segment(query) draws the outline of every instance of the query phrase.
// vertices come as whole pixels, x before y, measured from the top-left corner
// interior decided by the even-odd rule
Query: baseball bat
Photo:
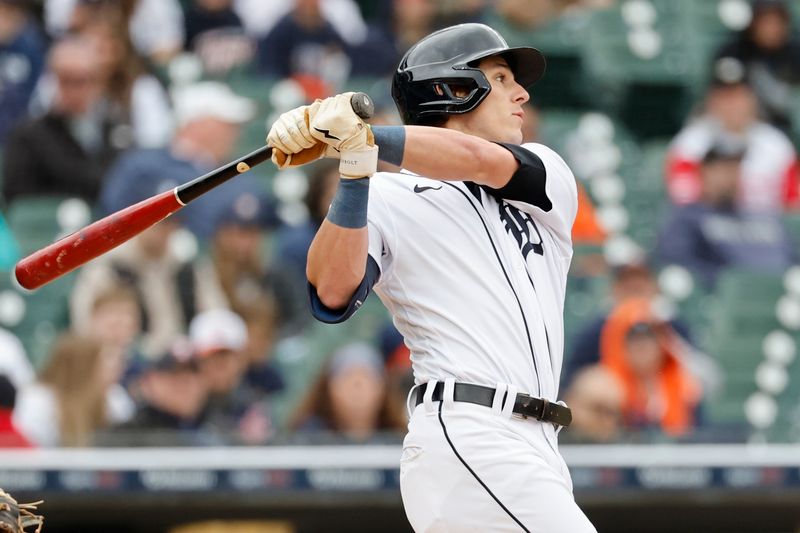
[[[22,287],[32,290],[42,286],[122,244],[185,206],[192,201],[237,175],[271,158],[272,148],[265,145],[249,154],[188,182],[111,214],[23,258],[16,264],[15,273],[16,279]],[[369,96],[363,93],[354,93],[350,100],[353,110],[363,119],[369,119],[374,112],[374,105]]]

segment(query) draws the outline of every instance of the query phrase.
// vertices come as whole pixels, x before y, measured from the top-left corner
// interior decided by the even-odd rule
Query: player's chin
[[[511,144],[522,144],[524,137],[521,129],[511,128],[504,136],[503,142]]]

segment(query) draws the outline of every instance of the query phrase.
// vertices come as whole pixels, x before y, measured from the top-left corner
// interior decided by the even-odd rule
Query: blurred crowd
[[[67,327],[58,332],[47,353],[31,354],[13,333],[0,328],[0,446],[27,446],[259,444],[290,438],[336,438],[354,442],[399,438],[407,422],[406,395],[412,384],[408,351],[398,333],[382,314],[361,337],[327,342],[306,308],[305,254],[331,200],[338,178],[336,164],[321,161],[299,176],[298,203],[287,206],[270,171],[242,175],[77,272],[69,295]],[[432,30],[458,22],[499,20],[537,42],[537,32],[563,17],[613,9],[613,0],[17,0],[0,0],[0,143],[2,216],[40,197],[79,198],[96,219],[185,182],[238,157],[242,134],[269,98],[276,111],[350,88],[355,81],[369,79],[378,105],[377,122],[400,123],[388,96],[388,80],[404,50]],[[679,264],[706,290],[713,291],[722,272],[734,269],[780,275],[796,262],[796,243],[784,224],[784,215],[800,208],[800,171],[793,139],[792,106],[800,92],[800,42],[793,27],[789,0],[752,0],[750,23],[729,35],[708,62],[704,94],[670,142],[663,167],[665,213],[653,248],[593,262],[575,260],[575,277],[608,276],[604,312],[581,323],[567,341],[561,395],[574,411],[574,424],[561,438],[579,442],[617,442],[645,433],[681,439],[705,424],[704,399],[724,372],[702,348],[695,325],[660,306],[659,269]],[[603,246],[608,234],[579,171],[581,161],[572,161],[579,182],[580,208],[573,235],[577,247]],[[276,361],[276,353],[296,350],[297,339],[319,335],[317,364],[300,379]],[[0,262],[6,272],[25,243],[0,218]],[[531,106],[526,115],[525,140],[543,142],[538,122],[546,122],[550,110]],[[244,77],[265,90],[260,96],[238,94],[229,81]],[[288,406],[288,413],[276,416],[277,404]]]

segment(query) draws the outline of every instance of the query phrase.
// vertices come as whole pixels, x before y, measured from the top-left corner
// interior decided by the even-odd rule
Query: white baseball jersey
[[[531,204],[517,201],[498,200],[476,184],[460,181],[438,181],[408,173],[378,173],[371,181],[368,221],[370,255],[380,267],[380,278],[373,288],[392,315],[410,350],[416,383],[451,377],[457,381],[494,387],[498,383],[510,384],[533,396],[556,400],[563,355],[563,309],[567,276],[572,255],[571,228],[577,209],[577,188],[571,171],[557,153],[543,145],[531,143],[522,146],[540,157],[546,171],[546,195],[553,207],[547,212]]]

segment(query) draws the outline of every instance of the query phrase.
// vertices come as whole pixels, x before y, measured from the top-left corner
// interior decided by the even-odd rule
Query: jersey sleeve
[[[578,204],[576,183],[572,172],[562,158],[553,150],[541,144],[535,143],[529,143],[522,145],[511,145],[501,144],[513,154],[520,166],[507,185],[500,189],[483,189],[496,198],[504,200],[522,211],[526,212],[552,229],[567,249],[571,247],[571,229],[577,213]]]

